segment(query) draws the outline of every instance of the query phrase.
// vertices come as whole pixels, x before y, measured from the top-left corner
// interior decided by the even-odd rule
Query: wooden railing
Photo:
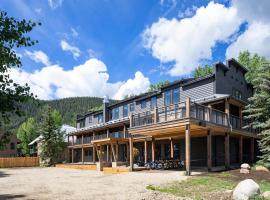
[[[18,167],[32,167],[39,166],[39,157],[6,157],[4,158],[0,158],[0,168]]]

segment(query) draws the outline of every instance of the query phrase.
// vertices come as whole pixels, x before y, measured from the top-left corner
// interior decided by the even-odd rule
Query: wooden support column
[[[84,135],[82,133],[82,139],[81,143],[83,146],[84,142]]]
[[[172,138],[170,140],[170,152],[171,156],[170,154],[172,160],[174,157],[174,146]]]
[[[93,148],[92,154],[93,162],[96,162],[96,149],[94,145]]]
[[[72,145],[74,145],[74,135],[72,135]]]
[[[243,124],[243,118],[242,109],[244,108],[240,107],[239,108],[239,114],[240,124],[240,128],[242,128]]]
[[[133,169],[133,140],[132,135],[129,139],[129,146],[130,160],[130,171],[134,170]]]
[[[239,163],[242,164],[243,162],[243,136],[240,136],[239,141]]]
[[[208,131],[207,136],[207,163],[208,171],[211,171],[212,169],[212,136],[210,131]]]
[[[107,129],[106,133],[107,131],[107,138],[109,138],[109,129]]]
[[[109,145],[106,145],[106,161],[109,162]]]
[[[225,165],[226,169],[229,169],[230,167],[230,136],[227,132],[225,135]]]
[[[185,149],[186,165],[186,175],[190,176],[191,173],[190,168],[190,159],[191,161],[190,156],[190,125],[188,124],[186,125],[185,134]]]
[[[254,138],[251,138],[250,149],[250,153],[251,163],[254,163]]]
[[[127,134],[126,125],[124,123],[123,133],[124,131],[124,138],[127,138]]]
[[[227,98],[226,100],[225,98],[225,112],[227,115],[227,121],[226,125],[229,124],[230,116],[230,105]]]
[[[84,163],[84,148],[82,146],[82,152],[81,150],[82,156],[81,154],[82,159],[82,163]]]
[[[127,160],[125,161],[129,162],[130,160],[130,152],[129,143],[126,144],[127,154]]]
[[[116,162],[116,153],[114,148],[114,144],[112,142],[111,144],[111,149],[113,156],[113,157],[112,161]]]
[[[115,162],[118,162],[119,158],[118,160],[119,156],[119,146],[117,142],[116,145],[116,158]]]
[[[189,118],[190,116],[190,99],[188,96],[186,99],[186,118]]]
[[[71,162],[74,163],[74,149],[72,147],[71,151],[72,149],[72,155]]]
[[[147,163],[148,159],[148,149],[147,146],[148,148],[147,144],[147,140],[145,140],[144,143],[144,163]]]
[[[152,140],[152,161],[155,161],[155,141],[153,137]]]
[[[158,121],[158,108],[157,106],[154,110],[154,123],[157,123]]]
[[[93,140],[95,140],[95,132],[93,132]]]

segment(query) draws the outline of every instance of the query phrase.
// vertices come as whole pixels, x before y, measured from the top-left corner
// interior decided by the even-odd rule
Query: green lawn
[[[227,172],[223,172],[221,173],[209,174],[201,176],[198,176],[190,178],[185,181],[175,182],[165,186],[161,186],[147,185],[147,189],[155,191],[163,192],[172,194],[176,196],[193,198],[194,199],[230,199],[230,193],[225,191],[232,190],[239,182],[234,179],[233,175]],[[266,181],[262,180],[262,181],[258,182],[262,191],[266,191],[270,190],[270,183]]]

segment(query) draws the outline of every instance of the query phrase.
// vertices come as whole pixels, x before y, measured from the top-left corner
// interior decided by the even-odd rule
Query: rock
[[[269,171],[266,167],[259,165],[260,166],[256,166],[255,170],[256,168],[256,171],[264,171],[269,172]]]
[[[245,174],[249,174],[250,173],[250,169],[251,169],[250,165],[246,163],[243,163],[241,166],[240,173]]]
[[[246,163],[242,163],[244,164],[241,164],[241,169],[251,169],[250,165]]]
[[[262,194],[262,195],[264,199],[269,200],[270,200],[270,191],[267,191]]]
[[[256,182],[251,179],[247,179],[245,180],[244,180],[239,183],[238,184],[234,190],[233,195],[233,200],[248,200],[255,197],[255,196],[260,194],[260,190],[259,186]]]

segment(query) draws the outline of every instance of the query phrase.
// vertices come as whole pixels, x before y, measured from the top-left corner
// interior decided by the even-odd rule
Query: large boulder
[[[251,179],[247,179],[245,180],[244,180],[239,183],[238,184],[234,190],[233,195],[233,200],[248,200],[254,198],[255,196],[260,194],[260,190],[259,186],[256,182]]]
[[[251,173],[250,172],[250,168],[251,169],[250,165],[246,163],[243,163],[241,166],[240,173],[247,174]]]
[[[269,171],[266,167],[259,165],[257,167],[256,165],[256,169],[255,167],[256,171],[264,171],[269,172]]]
[[[270,200],[270,191],[267,191],[262,194],[262,195],[264,199],[269,200]]]

